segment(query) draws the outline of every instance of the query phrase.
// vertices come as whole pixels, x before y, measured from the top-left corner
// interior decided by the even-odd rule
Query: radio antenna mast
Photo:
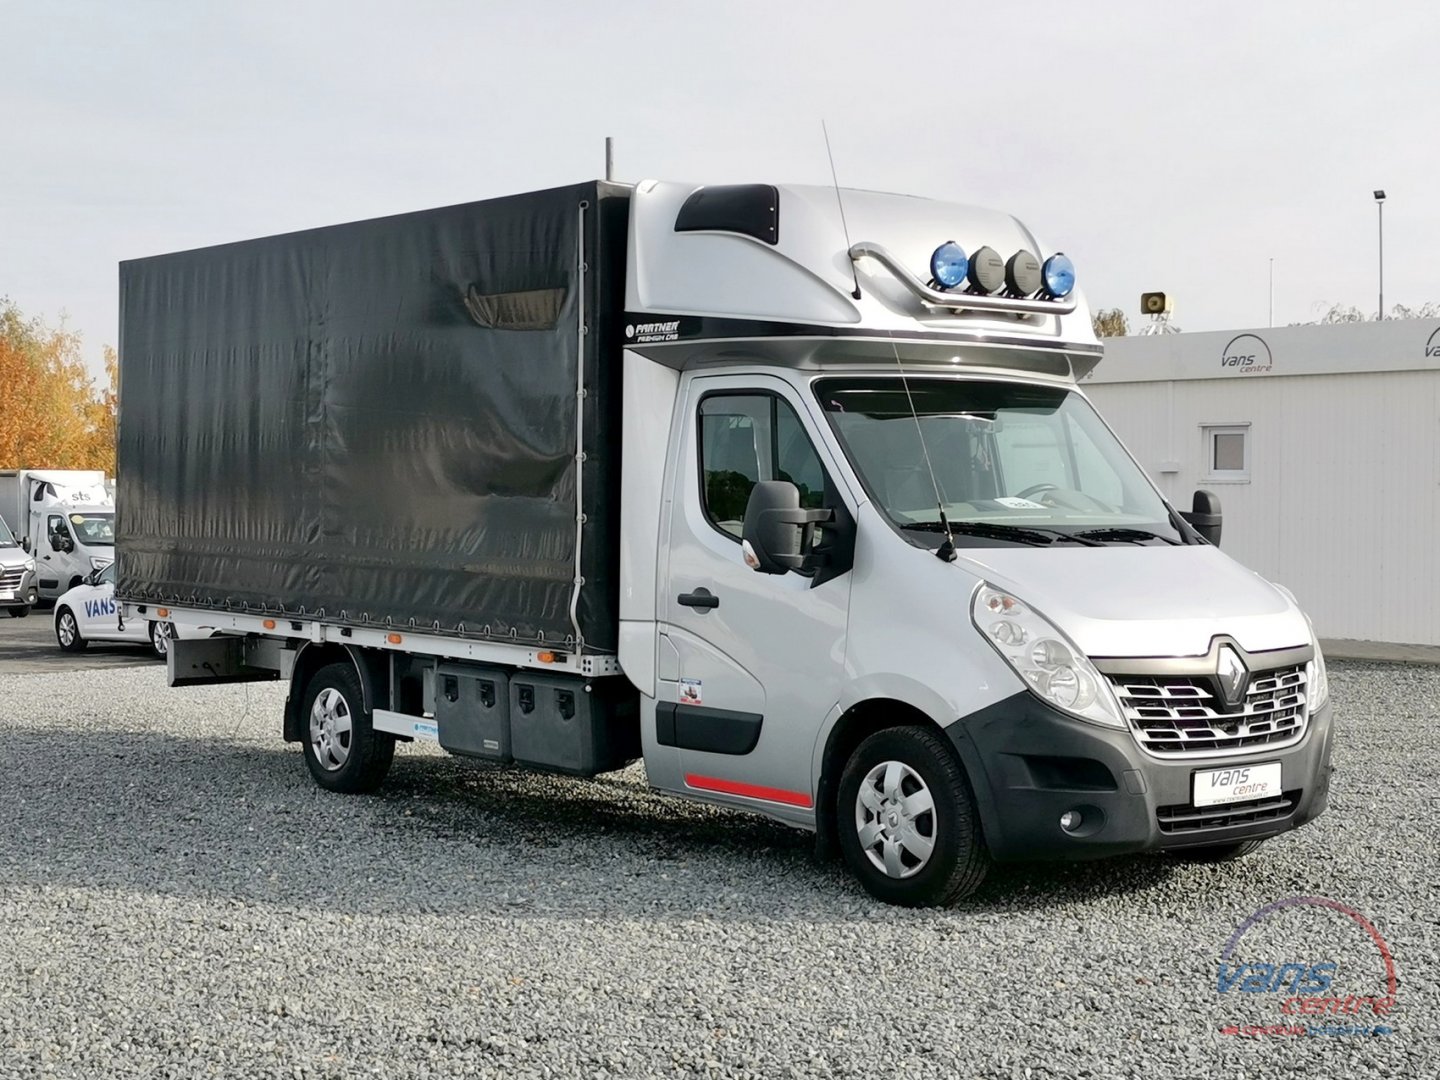
[[[832,182],[836,195],[846,247],[846,254],[848,259],[851,243],[840,189],[826,124],[822,117],[822,132],[824,136],[829,163],[832,174]],[[850,259],[850,265],[854,289],[851,296],[858,301],[862,296],[853,259]]]

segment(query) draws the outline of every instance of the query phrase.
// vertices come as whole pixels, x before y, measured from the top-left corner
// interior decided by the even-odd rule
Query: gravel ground
[[[1440,669],[1339,663],[1331,671],[1341,726],[1331,812],[1241,863],[1196,868],[1159,857],[997,869],[980,895],[954,911],[909,912],[872,903],[837,865],[815,864],[807,837],[761,819],[668,800],[648,792],[638,767],[591,783],[504,770],[404,747],[381,796],[329,796],[312,786],[298,750],[279,741],[280,693],[273,685],[166,690],[160,668],[11,676],[0,681],[0,920],[0,1077],[914,1076],[1097,1077],[1435,1075],[1440,996],[1437,956]],[[1224,942],[1248,913],[1296,894],[1334,898],[1368,915],[1393,951],[1401,983],[1391,1036],[1242,1038],[1220,1034],[1221,1025],[1279,1023],[1276,995],[1216,994],[1216,965]],[[1318,908],[1290,908],[1246,934],[1242,958],[1338,962],[1336,988],[1371,994],[1380,981],[1377,951],[1347,918]]]

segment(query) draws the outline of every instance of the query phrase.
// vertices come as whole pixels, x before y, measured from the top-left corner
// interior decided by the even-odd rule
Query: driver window
[[[116,564],[112,563],[105,567],[98,576],[97,583],[104,584],[114,585],[116,580]]]
[[[725,534],[739,540],[749,496],[757,481],[786,479],[797,486],[803,508],[819,508],[824,504],[825,474],[815,450],[791,405],[772,394],[715,394],[702,399],[699,416],[699,433],[702,506],[709,521]]]
[[[69,531],[62,516],[54,515],[50,515],[48,519],[48,531],[52,539],[64,540],[69,538]]]

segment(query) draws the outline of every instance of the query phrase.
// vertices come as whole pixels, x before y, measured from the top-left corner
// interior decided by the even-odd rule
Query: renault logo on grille
[[[1233,709],[1244,700],[1248,679],[1248,672],[1242,660],[1231,646],[1223,645],[1219,650],[1217,672],[1221,693],[1226,705]]]

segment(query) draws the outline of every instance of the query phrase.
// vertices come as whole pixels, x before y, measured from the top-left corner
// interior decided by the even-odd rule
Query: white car
[[[91,641],[146,644],[162,659],[167,655],[170,639],[176,635],[176,628],[170,623],[161,621],[133,620],[122,623],[114,596],[116,567],[113,563],[93,573],[84,581],[61,595],[54,608],[54,628],[59,647],[66,652],[81,652]],[[209,636],[190,632],[181,636]]]

